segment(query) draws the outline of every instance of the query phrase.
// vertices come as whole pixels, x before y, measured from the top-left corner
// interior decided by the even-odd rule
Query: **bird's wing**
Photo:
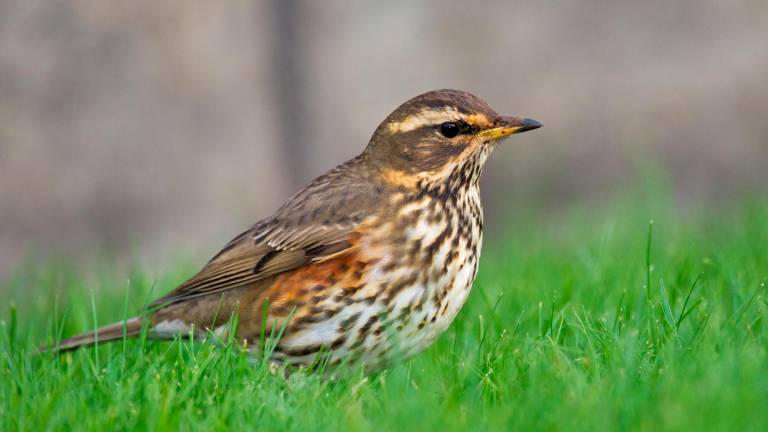
[[[280,208],[272,217],[260,222],[231,241],[193,277],[168,294],[153,302],[152,306],[157,307],[238,287],[343,253],[351,248],[359,236],[359,228],[374,216],[381,201],[377,198],[381,191],[368,183],[356,178],[349,179],[350,174],[344,170],[336,169],[317,179]]]

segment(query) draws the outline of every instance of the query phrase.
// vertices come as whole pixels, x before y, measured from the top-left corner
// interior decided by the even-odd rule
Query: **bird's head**
[[[484,101],[469,93],[456,90],[437,90],[422,94],[402,104],[381,123],[374,133],[365,151],[370,160],[380,171],[386,182],[401,186],[414,186],[421,180],[431,183],[440,181],[462,167],[478,171],[498,141],[510,135],[542,127],[541,123],[531,119],[499,115]]]

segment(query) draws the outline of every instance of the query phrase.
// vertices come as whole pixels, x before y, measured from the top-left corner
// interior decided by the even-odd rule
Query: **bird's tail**
[[[142,318],[138,317],[134,317],[101,327],[94,331],[80,334],[60,341],[55,346],[43,346],[39,348],[41,352],[51,351],[56,352],[63,352],[94,344],[99,343],[123,339],[123,337],[133,337],[137,336],[141,333],[142,323]]]

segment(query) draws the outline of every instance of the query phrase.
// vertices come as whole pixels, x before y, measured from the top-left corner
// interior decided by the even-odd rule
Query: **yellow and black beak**
[[[488,140],[496,140],[511,135],[537,129],[543,126],[540,122],[529,118],[524,118],[508,116],[501,116],[495,123],[493,127],[480,132],[478,135],[483,139]]]

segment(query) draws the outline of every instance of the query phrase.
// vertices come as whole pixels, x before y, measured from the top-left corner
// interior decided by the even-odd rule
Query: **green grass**
[[[270,430],[507,430],[768,430],[768,333],[765,320],[768,309],[768,202],[754,202],[719,211],[675,212],[666,205],[619,204],[561,212],[556,215],[513,213],[502,230],[488,233],[480,274],[468,303],[446,333],[429,350],[393,368],[367,377],[358,369],[335,381],[312,373],[296,373],[284,380],[231,346],[217,347],[192,341],[160,342],[132,340],[56,356],[32,354],[38,342],[92,328],[95,319],[103,325],[140,309],[149,297],[167,291],[195,268],[185,264],[156,279],[138,269],[129,272],[105,268],[85,275],[67,264],[25,265],[7,278],[0,290],[0,320],[0,430],[236,428]]]

